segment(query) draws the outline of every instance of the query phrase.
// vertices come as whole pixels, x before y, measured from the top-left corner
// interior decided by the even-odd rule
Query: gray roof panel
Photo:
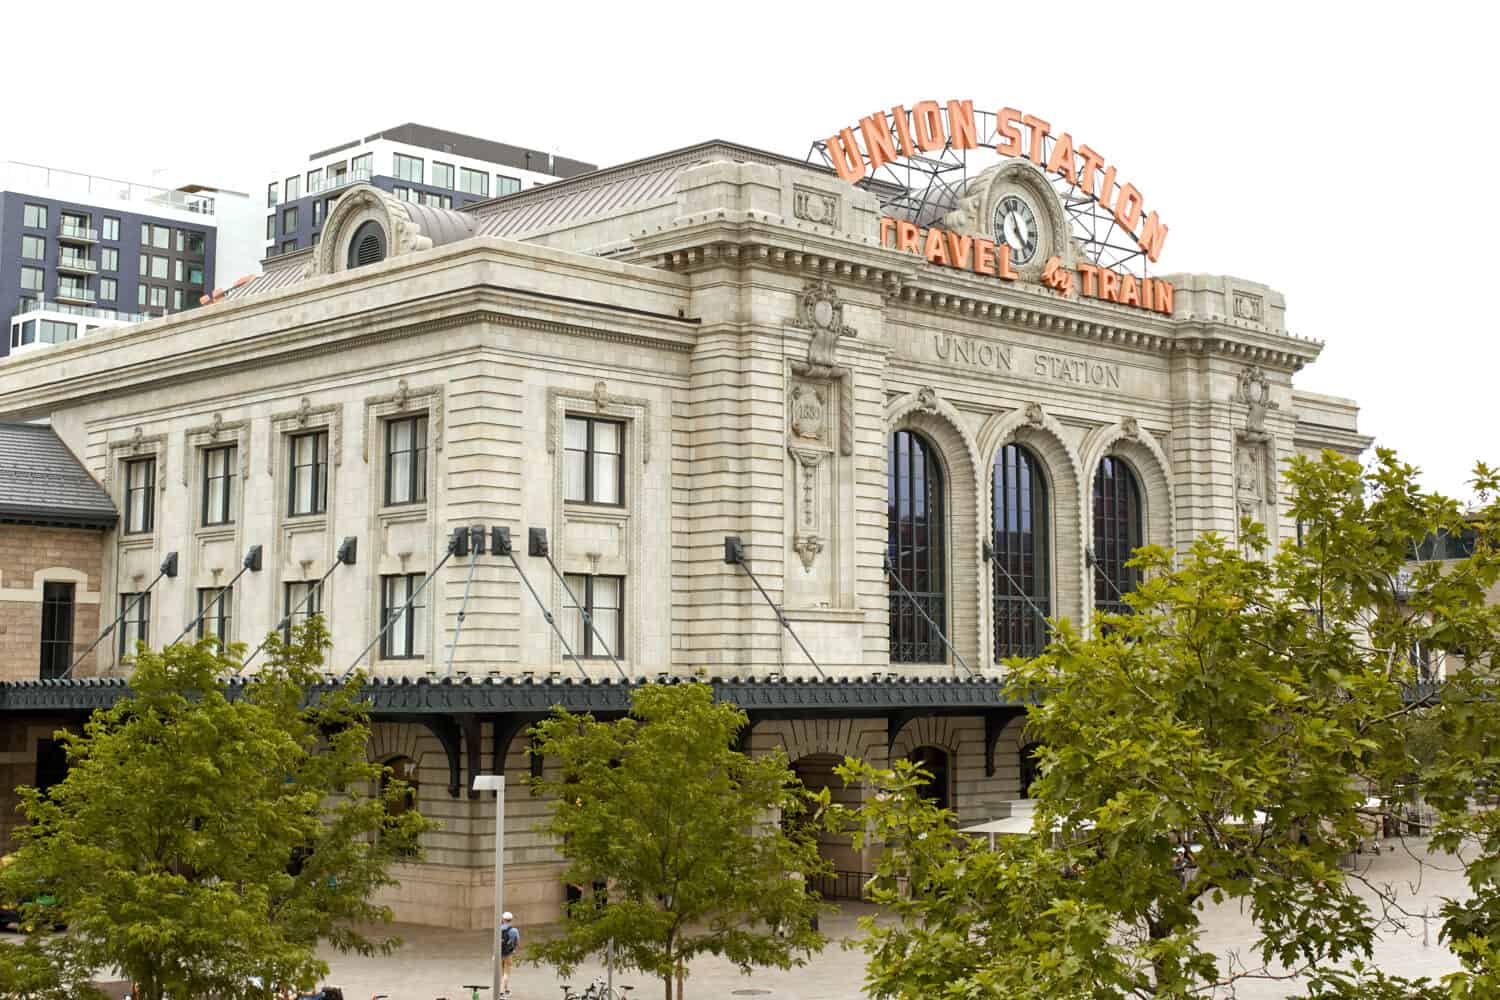
[[[118,519],[117,511],[107,492],[84,468],[50,427],[36,424],[0,422],[0,521],[99,528],[111,527]]]

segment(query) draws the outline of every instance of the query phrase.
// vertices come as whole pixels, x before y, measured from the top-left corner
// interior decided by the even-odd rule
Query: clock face
[[[1013,194],[1003,196],[995,210],[993,224],[996,243],[1002,242],[1010,249],[1012,264],[1019,267],[1032,261],[1037,254],[1040,242],[1040,230],[1034,211],[1024,198]]]

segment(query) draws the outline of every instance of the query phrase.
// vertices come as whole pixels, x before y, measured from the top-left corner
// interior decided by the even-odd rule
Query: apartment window
[[[300,181],[299,177],[294,176],[286,179],[285,184],[285,201],[288,203],[298,200],[301,196]]]
[[[386,468],[385,501],[388,505],[426,502],[428,419],[426,415],[390,419],[386,421]]]
[[[172,291],[173,301],[173,311],[182,311],[184,307],[184,291],[181,289],[175,289]]]
[[[149,629],[151,596],[149,592],[121,593],[119,600],[122,619],[119,628],[119,641],[118,654],[121,659],[134,653],[139,643],[150,644]]]
[[[149,286],[149,305],[153,307],[166,308],[167,302],[167,288],[163,286]]]
[[[23,266],[21,270],[21,287],[26,290],[41,292],[44,288],[45,271],[43,269]]]
[[[318,227],[323,220],[324,201],[319,200],[312,201],[312,227]]]
[[[318,581],[305,581],[284,583],[284,617],[286,624],[283,630],[283,639],[289,643],[292,639],[292,631],[297,627],[305,624],[311,616],[321,614],[321,586]]]
[[[268,184],[267,193],[267,201],[266,203],[268,208],[275,208],[279,203],[279,185],[275,182]]]
[[[317,246],[320,239],[320,233],[315,231],[311,235],[310,246]]]
[[[40,331],[39,342],[53,344],[64,343],[77,338],[77,324],[50,320],[41,320],[40,325]]]
[[[184,261],[179,258],[173,261],[174,267],[175,281],[180,282],[184,281]]]
[[[120,237],[120,220],[107,215],[104,218],[104,238],[108,240],[118,240]]]
[[[564,500],[579,502],[618,505],[623,503],[623,460],[624,426],[622,422],[588,417],[568,416],[565,421],[564,436]]]
[[[425,578],[425,574],[382,575],[382,599],[381,618],[382,626],[390,625],[381,641],[381,656],[385,659],[415,659],[425,656],[425,607],[422,596],[417,594]]]
[[[155,458],[132,460],[125,462],[125,534],[138,534],[152,532],[154,525]]]
[[[434,161],[432,178],[431,182],[433,186],[451,189],[455,188],[455,170],[453,165]]]
[[[521,183],[519,179],[512,177],[496,174],[496,191],[497,195],[504,195],[517,192],[521,189]]]
[[[35,260],[44,260],[46,251],[46,239],[38,237],[22,235],[21,248],[22,257]]]
[[[460,168],[459,173],[460,182],[459,189],[467,193],[487,197],[489,192],[489,176],[486,172],[472,170],[468,168]]]
[[[289,436],[289,516],[325,513],[326,509],[327,486],[328,436],[326,431]]]
[[[148,286],[144,284],[138,284],[138,306],[145,306],[147,303]]]
[[[150,267],[150,255],[146,254],[140,254],[139,261],[138,274],[143,277],[149,273]]]
[[[175,231],[175,244],[176,252],[181,253],[184,251],[185,243],[185,231],[179,229]]]
[[[232,592],[227,588],[201,588],[197,591],[198,597],[198,612],[200,616],[197,628],[197,638],[211,636],[218,639],[221,644],[226,644],[230,641],[231,629]]]
[[[117,296],[117,280],[113,278],[101,278],[99,284],[99,298],[104,301],[114,301]]]
[[[160,226],[151,226],[152,238],[151,243],[154,248],[165,250],[170,248],[171,232],[170,227]]]
[[[373,174],[373,154],[367,153],[351,158],[350,165],[354,180],[368,180]]]
[[[424,180],[423,160],[395,152],[394,157],[395,176],[400,179],[421,184]]]
[[[100,251],[100,262],[101,270],[108,271],[118,271],[119,253],[117,248],[104,247]]]
[[[11,334],[11,347],[16,347],[30,344],[35,342],[36,332],[36,320],[30,320],[12,327]]]
[[[205,252],[205,234],[197,231],[187,231],[186,236],[186,253],[191,256],[203,256]]]
[[[296,251],[297,247],[297,240],[289,240],[281,244],[280,251],[281,254],[285,255]]]
[[[269,241],[275,239],[275,224],[276,220],[274,215],[269,215],[266,220],[266,239]]]
[[[60,678],[68,669],[71,663],[74,619],[74,583],[44,582],[41,628],[40,661],[40,678],[45,679]]]
[[[47,207],[42,205],[26,204],[23,210],[23,225],[27,228],[46,229],[48,224],[48,214]]]
[[[392,188],[393,195],[399,200],[404,201],[413,201],[411,191],[408,187],[397,185]]]
[[[321,169],[315,169],[307,172],[306,177],[306,190],[309,195],[319,190],[322,173]]]
[[[189,264],[187,268],[187,283],[191,285],[203,286],[205,282],[204,275],[204,267],[200,264]]]
[[[297,207],[283,209],[282,216],[282,233],[291,233],[296,231],[298,227],[298,223],[299,211]]]
[[[569,574],[564,577],[573,597],[563,594],[563,629],[567,633],[569,645],[582,657],[603,657],[608,655],[599,637],[618,658],[623,648],[623,577]],[[593,621],[593,629],[586,626],[576,601],[582,601],[583,609]]]

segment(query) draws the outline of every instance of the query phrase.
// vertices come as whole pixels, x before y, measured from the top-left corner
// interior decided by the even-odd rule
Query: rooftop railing
[[[96,319],[118,320],[124,323],[141,322],[154,317],[148,314],[124,312],[110,309],[105,309],[46,300],[38,300],[33,303],[22,307],[13,312],[12,317],[21,317],[37,313],[49,312]]]
[[[13,189],[43,192],[63,198],[73,198],[86,201],[102,201],[145,202],[184,211],[210,215],[216,214],[214,198],[201,194],[101,177],[84,173],[16,161],[0,163],[4,175],[4,186]]]

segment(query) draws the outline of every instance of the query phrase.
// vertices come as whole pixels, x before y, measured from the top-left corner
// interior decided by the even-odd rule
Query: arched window
[[[1010,444],[1002,449],[993,466],[993,538],[992,583],[995,654],[996,660],[1014,656],[1036,656],[1046,643],[1046,617],[1050,615],[1050,552],[1048,499],[1045,481],[1036,455],[1020,445]]]
[[[946,662],[945,651],[939,630],[945,629],[944,522],[942,473],[932,444],[918,434],[903,430],[891,435],[889,450],[889,471],[888,556],[894,574],[911,596],[892,584],[889,596],[890,620],[890,662]],[[912,604],[919,604],[936,627],[930,626]]]
[[[1037,755],[1043,744],[1032,742],[1022,747],[1019,752],[1020,797],[1024,799],[1035,798],[1033,787],[1037,780],[1041,775],[1041,766]]]
[[[1095,609],[1108,612],[1127,613],[1131,610],[1123,601],[1123,595],[1136,588],[1136,571],[1124,565],[1142,541],[1140,492],[1135,475],[1126,462],[1116,457],[1108,456],[1101,460],[1093,485],[1093,540]]]
[[[931,746],[921,746],[911,752],[908,758],[931,776],[920,787],[918,794],[941,809],[951,809],[949,753],[942,748]]]

